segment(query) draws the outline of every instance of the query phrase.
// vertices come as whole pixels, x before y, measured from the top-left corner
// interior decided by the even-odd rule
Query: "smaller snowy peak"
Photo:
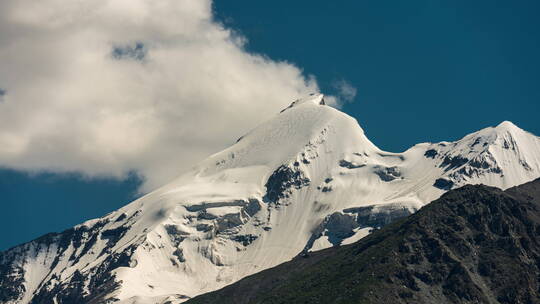
[[[524,144],[526,148],[531,140],[533,142],[540,140],[538,137],[521,129],[511,122],[505,121],[494,127],[488,127],[476,132],[470,134],[455,142],[442,142],[430,145],[431,149],[426,152],[426,156],[432,158],[436,155],[445,154],[460,155],[469,154],[475,154],[493,151],[495,149],[501,148],[515,151],[520,144]]]
[[[437,161],[439,167],[444,169],[446,175],[436,180],[435,187],[447,190],[466,183],[488,183],[502,188],[506,188],[514,184],[519,184],[534,178],[540,171],[540,156],[536,153],[540,148],[540,138],[523,130],[509,121],[504,121],[497,126],[486,128],[468,135],[458,141],[450,143],[446,142],[430,145],[424,155]]]
[[[318,105],[326,105],[325,101],[324,100],[324,95],[319,93],[313,93],[308,96],[308,97],[297,99],[294,101],[286,108],[279,112],[281,113],[289,109],[302,104],[309,103],[310,103]]]
[[[498,142],[498,139],[504,138],[507,139],[520,137],[527,136],[528,133],[523,130],[511,122],[509,121],[503,121],[498,125],[494,127],[489,127],[481,130],[477,132],[471,134],[478,138],[483,138],[491,144]]]
[[[466,151],[469,153],[492,153],[498,150],[505,150],[520,154],[520,150],[526,150],[532,145],[534,146],[539,139],[538,137],[521,129],[510,121],[505,121],[494,127],[489,127],[468,135],[462,139],[454,143],[453,154],[461,154]]]

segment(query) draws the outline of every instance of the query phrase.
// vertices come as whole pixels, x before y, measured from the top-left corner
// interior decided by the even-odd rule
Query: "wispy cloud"
[[[0,166],[23,170],[78,171],[90,176],[104,175],[122,177],[134,169],[146,178],[145,189],[150,189],[167,181],[206,156],[225,147],[260,121],[272,116],[298,96],[318,91],[316,80],[303,74],[296,66],[246,52],[243,47],[246,40],[214,21],[210,0],[145,0],[115,1],[5,0],[0,2],[0,83],[9,96],[0,105]],[[354,98],[354,93],[346,86],[342,86],[343,99]]]
[[[333,85],[336,90],[337,90],[337,94],[340,100],[342,100],[345,102],[353,102],[357,94],[357,89],[353,86],[347,81],[343,79],[337,81],[336,81],[335,81]]]

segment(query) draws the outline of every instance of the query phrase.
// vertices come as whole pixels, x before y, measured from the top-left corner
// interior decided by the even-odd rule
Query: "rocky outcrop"
[[[264,202],[269,203],[277,203],[281,199],[288,197],[293,189],[299,189],[305,186],[309,185],[310,181],[297,166],[291,167],[284,165],[282,165],[274,171],[265,184],[266,189],[266,193],[263,199]]]

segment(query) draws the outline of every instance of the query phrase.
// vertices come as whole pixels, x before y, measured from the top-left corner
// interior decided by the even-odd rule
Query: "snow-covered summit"
[[[69,300],[80,303],[93,302],[148,303],[181,302],[190,297],[222,287],[246,276],[286,261],[300,253],[352,242],[366,235],[372,229],[414,212],[449,189],[468,183],[482,183],[506,188],[540,177],[540,139],[506,121],[495,128],[486,128],[455,142],[429,143],[419,144],[401,154],[381,151],[367,138],[355,119],[325,104],[323,95],[317,94],[296,101],[283,111],[246,134],[234,145],[209,157],[175,180],[159,189],[106,216],[85,223],[59,234],[48,235],[0,254],[0,283],[6,292],[0,297],[0,303],[24,303],[54,300],[59,303]]]
[[[451,143],[441,143],[431,146],[427,152],[430,157],[441,160],[440,166],[445,168],[445,173],[437,184],[445,188],[455,185],[461,185],[465,183],[484,183],[506,189],[520,182],[525,182],[536,177],[539,170],[540,156],[538,152],[540,149],[538,137],[531,134],[521,129],[511,122],[505,121],[494,127],[489,127],[468,135],[458,141]]]
[[[313,93],[308,96],[303,98],[297,99],[291,103],[288,107],[282,110],[281,112],[283,112],[290,108],[297,106],[304,103],[309,103],[317,105],[326,105],[326,104],[324,100],[324,95],[319,93]]]
[[[512,122],[510,121],[505,120],[495,127],[496,129],[503,130],[515,130],[524,131],[521,129]]]

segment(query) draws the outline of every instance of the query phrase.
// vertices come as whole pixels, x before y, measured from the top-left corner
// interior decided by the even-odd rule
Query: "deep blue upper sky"
[[[249,40],[248,49],[266,54],[271,58],[290,61],[317,77],[323,92],[333,93],[333,83],[344,78],[359,90],[355,102],[344,106],[345,112],[357,118],[371,140],[381,148],[395,152],[403,151],[416,142],[451,140],[490,125],[494,125],[504,120],[511,120],[520,127],[540,135],[540,124],[537,119],[540,108],[540,5],[539,1],[442,1],[434,0],[412,1],[216,1],[215,8],[217,15],[228,26],[239,29]]]
[[[540,1],[435,1],[239,1],[217,0],[214,6],[218,19],[227,26],[237,30],[248,39],[247,50],[294,63],[316,77],[324,93],[336,94],[335,83],[344,79],[359,90],[354,102],[344,105],[343,111],[357,118],[371,140],[382,149],[399,152],[418,142],[429,141],[454,140],[486,126],[495,125],[504,120],[510,120],[522,128],[539,135],[540,67]],[[41,174],[33,176],[8,170],[0,170],[0,190],[2,194],[0,221],[0,250],[29,240],[50,231],[59,231],[88,219],[103,215],[125,204],[134,198],[139,181],[134,177],[126,181],[102,180],[88,181],[74,175]]]

